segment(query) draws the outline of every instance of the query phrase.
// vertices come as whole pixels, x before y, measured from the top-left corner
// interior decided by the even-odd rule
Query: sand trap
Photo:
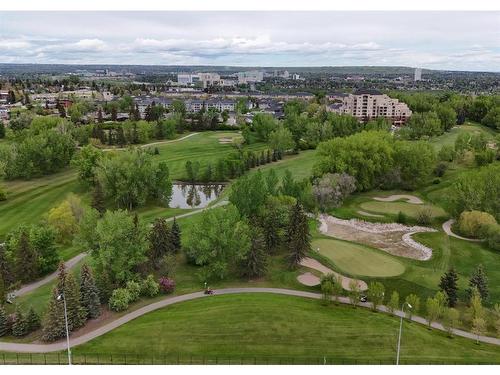
[[[376,217],[381,218],[379,217],[384,217],[383,215],[375,214],[360,210],[358,210],[357,213],[364,216],[372,217]]]
[[[297,280],[302,284],[308,286],[316,286],[320,284],[320,278],[315,275],[314,275],[309,272],[305,272],[307,273],[302,274],[297,277]]]
[[[418,260],[427,260],[431,258],[433,250],[410,238],[412,234],[423,232],[436,232],[436,229],[419,226],[408,226],[396,223],[373,223],[355,219],[345,220],[326,215],[320,215],[320,232],[333,237],[365,244],[385,251],[393,255],[405,257]]]
[[[410,195],[406,195],[402,194],[404,195],[393,195],[385,197],[374,197],[373,199],[378,201],[389,202],[397,201],[402,199],[406,200],[407,203],[418,204],[423,204],[424,202],[419,198],[415,196]]]
[[[349,285],[352,280],[355,280],[357,283],[360,291],[364,291],[368,289],[367,285],[364,281],[350,278],[342,275],[336,272],[325,266],[316,260],[308,257],[303,259],[300,263],[302,266],[314,269],[321,272],[324,274],[334,273],[338,277],[342,278],[342,288],[349,291],[350,289]],[[309,273],[306,273],[301,275],[297,278],[299,282],[303,282],[299,278],[308,274],[314,277],[317,277]],[[307,279],[310,281],[313,279],[309,278]],[[305,285],[309,285],[304,283],[303,283]],[[315,285],[319,285],[319,283]]]

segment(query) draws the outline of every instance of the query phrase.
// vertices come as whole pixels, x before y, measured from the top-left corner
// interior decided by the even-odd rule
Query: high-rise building
[[[420,68],[415,68],[414,76],[414,80],[415,82],[418,81],[422,80],[421,75],[422,77],[422,69]]]

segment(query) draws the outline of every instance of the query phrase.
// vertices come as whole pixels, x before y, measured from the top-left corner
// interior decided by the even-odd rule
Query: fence
[[[395,365],[395,359],[376,360],[365,358],[331,358],[325,357],[247,356],[204,356],[176,355],[169,354],[148,357],[137,354],[112,354],[91,353],[87,354],[73,354],[72,363],[78,365]],[[67,365],[67,353],[1,353],[0,358],[0,364],[7,365]],[[491,362],[475,362],[448,360],[428,360],[416,358],[411,360],[401,360],[399,364],[446,365],[471,364],[479,365],[499,364]]]

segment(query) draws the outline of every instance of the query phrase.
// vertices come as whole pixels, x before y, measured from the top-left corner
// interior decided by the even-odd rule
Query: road
[[[80,345],[107,333],[136,318],[153,311],[177,303],[202,298],[213,298],[201,292],[192,293],[173,297],[166,297],[162,300],[143,307],[129,313],[105,325],[83,335],[70,340],[70,346],[72,347]],[[216,295],[220,295],[250,293],[268,293],[301,297],[305,298],[322,299],[322,294],[295,290],[275,288],[227,288],[225,289],[214,290]],[[62,351],[66,349],[66,341],[63,340],[58,342],[49,344],[31,344],[0,342],[0,351],[16,352],[21,353],[40,353]],[[478,337],[470,332],[454,329],[453,332],[455,335],[496,345],[500,345],[500,339],[483,336]],[[423,317],[413,316],[411,320],[426,326],[427,322]],[[349,298],[344,297],[340,297],[339,302],[346,304],[350,304]],[[438,323],[433,323],[432,327],[436,329],[444,331],[442,325]],[[370,308],[370,303],[360,303],[359,306]],[[383,312],[387,312],[387,308],[381,305],[378,309]],[[394,315],[402,316],[402,311],[396,311]]]

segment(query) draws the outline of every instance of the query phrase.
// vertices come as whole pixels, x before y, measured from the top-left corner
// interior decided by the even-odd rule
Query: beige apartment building
[[[365,122],[377,117],[384,117],[390,119],[395,126],[404,125],[411,116],[412,113],[406,103],[401,102],[397,99],[391,98],[387,95],[375,90],[359,90],[352,94],[345,95],[330,95],[329,99],[338,102],[328,108],[332,111],[339,113],[349,114],[357,118],[361,121]]]

